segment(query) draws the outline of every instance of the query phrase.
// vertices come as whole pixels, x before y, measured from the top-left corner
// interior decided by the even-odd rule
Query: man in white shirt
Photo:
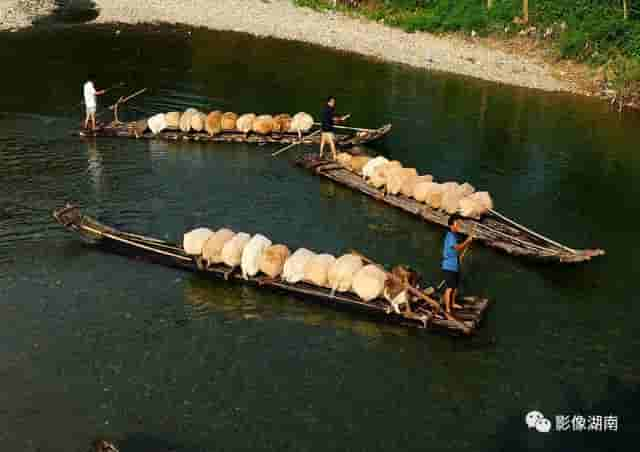
[[[97,104],[96,100],[96,96],[104,94],[105,90],[96,90],[92,81],[94,78],[91,74],[89,79],[84,85],[83,89],[84,95],[84,99],[86,110],[86,117],[84,126],[86,130],[89,128],[89,124],[91,121],[91,130],[95,130],[96,126],[96,120],[95,116]]]

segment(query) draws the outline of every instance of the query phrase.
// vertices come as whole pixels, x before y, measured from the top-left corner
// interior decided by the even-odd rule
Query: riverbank
[[[34,19],[52,13],[55,8],[55,0],[0,0],[0,31],[13,31],[27,27],[32,25]]]
[[[451,34],[441,36],[423,32],[411,33],[362,18],[334,12],[324,12],[296,6],[291,0],[217,0],[215,9],[207,0],[193,0],[186,4],[176,1],[144,0],[133,2],[126,0],[96,0],[95,4],[99,12],[97,23],[178,23],[214,29],[249,33],[257,36],[274,37],[311,43],[343,51],[354,52],[375,58],[421,68],[454,73],[499,83],[549,91],[560,91],[586,95],[600,95],[586,66],[567,61],[553,62],[543,47],[536,47],[530,39],[505,41]],[[13,0],[0,3],[13,5],[15,20],[6,15],[11,29],[22,27],[35,13],[46,14],[53,10],[53,0]]]

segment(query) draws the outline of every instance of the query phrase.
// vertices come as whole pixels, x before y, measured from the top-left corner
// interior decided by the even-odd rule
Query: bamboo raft
[[[135,123],[117,123],[113,122],[94,131],[81,129],[71,133],[74,135],[87,138],[100,137],[117,137],[147,139],[159,139],[174,142],[188,141],[210,143],[245,143],[262,145],[267,144],[291,144],[316,145],[320,143],[319,129],[317,125],[308,132],[303,134],[301,140],[297,133],[273,133],[269,135],[261,135],[253,133],[247,134],[235,131],[224,131],[219,134],[211,136],[205,132],[183,132],[179,130],[166,130],[154,135],[149,131],[142,134],[136,133]],[[335,141],[337,147],[343,149],[355,146],[364,145],[383,138],[391,131],[391,123],[376,129],[366,129],[341,126],[336,126]]]
[[[474,334],[479,328],[490,305],[489,299],[473,296],[462,297],[459,301],[464,308],[455,311],[455,317],[447,319],[433,315],[424,302],[419,299],[413,308],[414,316],[395,313],[388,302],[381,298],[366,302],[351,293],[338,293],[332,294],[330,290],[302,282],[294,284],[264,276],[251,277],[244,279],[240,273],[222,264],[205,268],[192,256],[187,255],[179,245],[154,238],[119,230],[103,224],[89,216],[82,214],[78,206],[68,205],[53,212],[55,220],[69,230],[79,234],[87,242],[104,250],[131,257],[147,259],[153,262],[197,273],[206,276],[283,292],[319,302],[337,308],[353,309],[370,314],[377,319],[414,328],[446,333],[454,336]],[[423,291],[426,294],[433,293],[432,289]]]
[[[590,249],[578,250],[567,247],[523,226],[492,209],[479,220],[464,218],[462,230],[465,234],[473,233],[476,239],[488,246],[498,249],[512,255],[526,257],[548,262],[567,263],[577,263],[587,261],[596,256],[604,255],[606,251],[599,249]],[[418,217],[425,221],[447,227],[449,215],[442,211],[433,208],[401,194],[397,195],[386,194],[383,190],[368,185],[362,177],[334,161],[320,159],[316,156],[306,155],[296,161],[296,164],[310,171],[316,175],[324,177],[367,195],[386,204],[397,207]]]

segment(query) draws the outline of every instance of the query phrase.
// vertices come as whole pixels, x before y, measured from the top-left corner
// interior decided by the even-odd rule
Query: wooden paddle
[[[316,135],[322,131],[318,130],[297,141],[286,146],[275,152],[271,154],[272,158],[287,150],[297,145],[301,144],[304,140],[304,139],[309,138]]]

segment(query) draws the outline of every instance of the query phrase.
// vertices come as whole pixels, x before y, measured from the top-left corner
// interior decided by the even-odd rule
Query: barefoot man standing
[[[444,294],[445,308],[446,312],[450,313],[452,308],[459,309],[462,307],[456,303],[456,299],[460,277],[460,253],[470,246],[473,238],[470,234],[465,241],[459,244],[458,241],[458,233],[460,233],[460,225],[459,223],[462,218],[456,214],[452,214],[448,220],[448,225],[450,229],[447,233],[444,241],[442,266],[446,287]]]
[[[89,123],[91,123],[91,130],[96,130],[96,106],[97,108],[96,96],[104,94],[105,90],[96,90],[93,83],[94,77],[91,73],[89,79],[84,85],[83,89],[84,95],[84,99],[86,110],[86,116],[84,125],[85,129],[89,129]]]
[[[332,153],[333,160],[337,159],[337,154],[335,145],[334,126],[334,122],[342,122],[350,115],[340,116],[342,117],[335,116],[335,110],[336,100],[334,96],[329,96],[327,99],[327,103],[324,108],[322,115],[320,151],[319,152],[319,157],[322,158],[325,144],[328,143]]]

